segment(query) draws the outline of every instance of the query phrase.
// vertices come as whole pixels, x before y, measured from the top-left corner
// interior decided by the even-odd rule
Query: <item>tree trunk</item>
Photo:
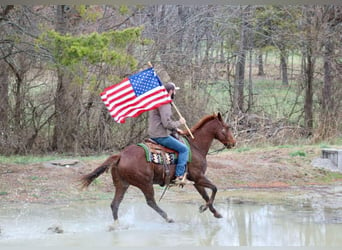
[[[9,132],[9,113],[10,109],[9,102],[9,70],[6,62],[2,59],[0,62],[0,152],[4,153],[3,149],[5,150],[9,147],[6,145],[9,138],[8,134]],[[0,24],[6,20],[8,15],[13,8],[14,10],[14,5],[2,5],[2,12],[0,12]],[[4,55],[4,51],[6,54],[9,52],[4,49],[3,45],[1,45],[0,56],[5,58],[7,55]],[[0,25],[0,30],[1,40],[5,38],[4,36],[5,32],[2,25]]]
[[[288,80],[287,63],[287,57],[286,52],[285,50],[281,50],[280,57],[281,70],[282,80],[282,85],[287,86],[288,84]]]
[[[258,74],[256,75],[260,76],[264,76],[265,75],[264,71],[264,67],[263,58],[262,52],[259,52],[258,57]]]
[[[52,149],[61,152],[77,152],[78,140],[78,124],[77,120],[79,107],[78,100],[78,96],[76,84],[73,84],[70,75],[66,70],[59,66],[57,66],[57,73],[58,81],[55,98],[55,122],[53,138],[52,145]],[[62,34],[65,34],[67,30],[67,21],[65,17],[64,5],[57,5],[57,19],[56,30]]]
[[[0,138],[7,138],[7,135],[9,126],[8,121],[9,123],[9,98],[8,94],[9,88],[9,78],[8,69],[4,61],[0,61]]]
[[[248,112],[250,112],[252,111],[253,103],[253,88],[252,71],[252,59],[253,61],[252,54],[252,50],[250,50],[249,53],[249,75],[248,94]]]
[[[240,34],[240,46],[238,54],[238,57],[235,69],[235,79],[234,90],[233,99],[234,97],[233,104],[233,111],[236,115],[240,112],[244,112],[244,84],[245,76],[244,78],[245,72],[246,51],[247,39],[247,26],[246,15],[245,11],[243,11],[242,18],[242,24]]]
[[[333,78],[332,74],[333,70],[332,67],[332,63],[331,61],[333,57],[334,59],[333,50],[334,52],[333,44],[330,39],[331,38],[327,38],[327,40],[325,44],[324,65],[324,78],[322,92],[322,109],[323,113],[331,112],[333,108],[333,100],[332,95],[333,97],[332,88],[332,78]]]
[[[19,59],[17,63],[18,63],[18,65],[8,62],[7,61],[8,65],[16,79],[14,87],[14,101],[15,101],[13,118],[14,124],[14,129],[18,132],[16,133],[20,133],[22,126],[23,107],[22,100],[23,102],[22,88],[24,75],[23,74],[25,66],[24,65],[24,61]]]
[[[314,64],[314,60],[312,56],[312,46],[309,42],[306,55],[305,80],[305,90],[304,117],[304,124],[306,129],[308,129],[310,135],[312,134],[313,124],[313,80]]]
[[[324,73],[323,85],[322,90],[322,101],[320,125],[320,136],[323,138],[331,136],[332,133],[334,133],[337,127],[334,109],[334,94],[332,90],[333,88],[333,75],[332,58],[334,58],[334,46],[331,39],[328,35],[326,38],[325,44],[324,63],[323,67]]]

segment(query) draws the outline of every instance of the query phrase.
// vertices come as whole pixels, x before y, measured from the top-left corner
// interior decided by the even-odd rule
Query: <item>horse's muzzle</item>
[[[228,149],[233,148],[235,146],[236,142],[235,139],[234,141],[227,143],[224,144]]]

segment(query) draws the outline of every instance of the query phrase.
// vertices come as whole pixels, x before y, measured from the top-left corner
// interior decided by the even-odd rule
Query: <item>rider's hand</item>
[[[179,121],[180,123],[184,125],[185,123],[186,125],[186,121],[182,116]]]
[[[176,130],[178,134],[183,135],[186,133],[182,130],[178,128]]]

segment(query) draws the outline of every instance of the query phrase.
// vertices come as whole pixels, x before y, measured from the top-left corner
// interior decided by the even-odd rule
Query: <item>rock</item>
[[[45,167],[63,167],[67,168],[74,167],[78,167],[82,165],[84,165],[77,159],[63,159],[59,160],[54,160],[46,162],[44,164]]]
[[[313,159],[312,163],[311,163],[313,167],[326,169],[327,170],[335,172],[342,172],[330,159],[322,158],[316,158],[314,159]]]
[[[48,232],[49,231],[53,233],[61,234],[65,232],[64,231],[61,227],[62,226],[52,226],[48,228]]]

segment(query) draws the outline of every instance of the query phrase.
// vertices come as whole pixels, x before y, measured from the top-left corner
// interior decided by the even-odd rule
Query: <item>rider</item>
[[[184,177],[186,165],[188,160],[188,155],[189,151],[187,146],[181,142],[170,135],[173,131],[177,131],[179,126],[186,123],[186,121],[182,116],[177,122],[171,119],[172,114],[171,103],[168,103],[150,111],[149,110],[148,128],[148,132],[151,139],[164,146],[174,150],[178,152],[178,159],[176,167],[176,183],[185,184],[185,177]],[[177,88],[173,82],[169,82],[164,85],[169,94],[172,99],[174,99]]]

